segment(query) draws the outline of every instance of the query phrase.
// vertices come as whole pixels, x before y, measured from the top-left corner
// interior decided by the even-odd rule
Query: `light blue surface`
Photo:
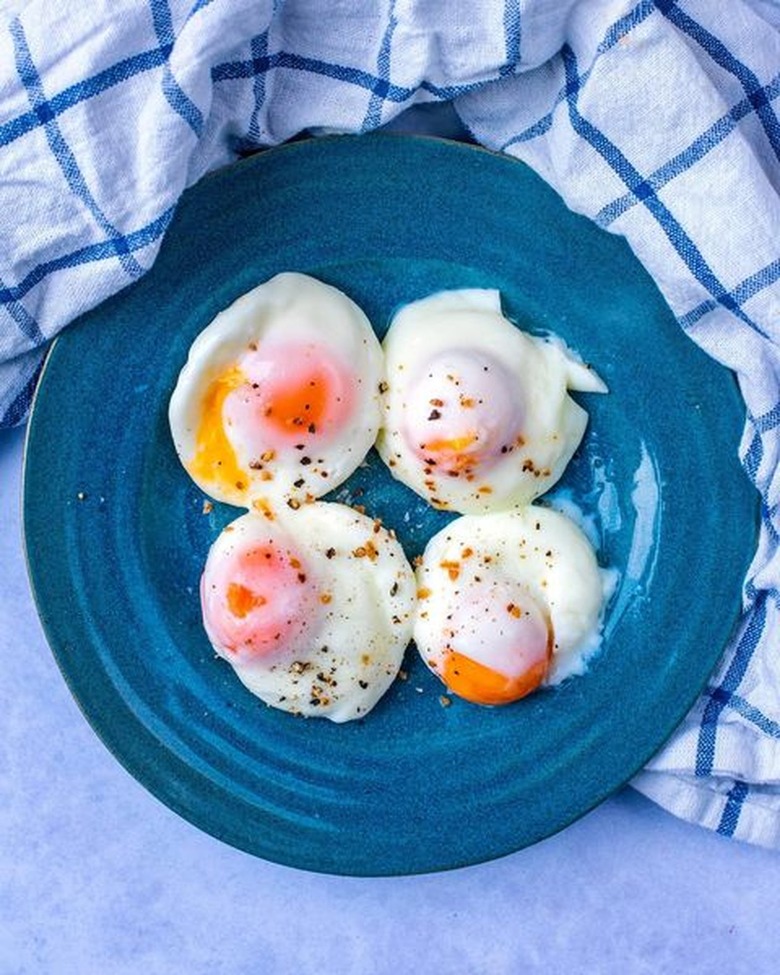
[[[100,744],[70,696],[43,637],[29,593],[21,551],[18,499],[23,437],[18,431],[0,435],[0,686],[0,972],[4,975],[66,975],[104,971],[116,975],[323,975],[401,975],[422,970],[433,975],[518,975],[521,971],[549,975],[710,975],[713,970],[768,975],[777,971],[777,934],[772,920],[780,910],[780,856],[726,839],[674,819],[631,791],[624,791],[559,835],[499,861],[444,874],[375,880],[328,877],[274,865],[236,851],[194,828],[151,797]]]

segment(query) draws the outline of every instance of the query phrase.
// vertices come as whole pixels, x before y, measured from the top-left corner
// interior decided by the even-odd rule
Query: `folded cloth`
[[[370,4],[356,0],[95,0],[91,3],[6,0],[0,6],[0,176],[0,426],[25,420],[46,342],[74,318],[143,274],[152,264],[181,193],[208,171],[248,152],[277,144],[303,132],[361,132],[381,126],[415,103],[451,102],[476,141],[523,159],[559,192],[568,205],[626,239],[657,283],[690,339],[736,373],[746,405],[746,422],[738,456],[762,498],[760,542],[743,588],[743,615],[738,632],[699,701],[671,740],[632,784],[673,813],[722,833],[769,846],[780,846],[780,659],[771,637],[780,631],[780,474],[780,283],[780,8],[770,0],[733,0],[728,5],[696,0],[479,0],[378,0]]]

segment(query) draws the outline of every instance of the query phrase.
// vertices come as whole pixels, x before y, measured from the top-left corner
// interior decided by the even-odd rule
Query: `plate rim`
[[[34,391],[24,437],[20,489],[22,516],[22,548],[28,579],[39,619],[48,644],[70,693],[82,714],[99,739],[125,770],[162,804],[193,825],[223,842],[258,857],[308,872],[346,876],[406,876],[451,870],[492,861],[526,848],[528,843],[488,856],[478,856],[439,866],[417,869],[380,869],[376,871],[332,869],[303,865],[294,859],[270,858],[214,824],[195,817],[187,805],[159,787],[160,775],[146,775],[143,764],[135,765],[128,761],[107,728],[92,711],[74,682],[56,635],[56,623],[52,621],[36,581],[35,556],[31,554],[29,543],[30,529],[28,522],[31,507],[28,503],[30,457],[36,434],[36,412],[40,396],[46,396],[47,375],[61,345],[68,342],[71,327],[78,324],[81,315],[49,343]],[[271,151],[276,155],[299,150],[303,147],[360,139],[428,142],[485,155],[508,166],[525,165],[520,161],[475,144],[436,136],[398,133],[376,133],[369,136],[333,135],[296,140],[258,154],[261,158]],[[662,743],[651,748],[638,759],[634,771],[628,773],[620,784],[603,789],[586,809],[579,807],[555,827],[534,842],[553,836],[581,818],[629,782],[674,734],[679,721],[664,734]],[[252,163],[258,156],[241,159],[206,175],[196,186],[200,186],[211,178]],[[681,721],[699,697],[708,680],[706,675],[700,686],[690,686],[686,695],[687,705],[680,715]],[[726,642],[712,655],[716,664],[733,636],[741,616],[741,609],[736,599],[730,634]],[[749,550],[754,553],[758,530],[759,495],[756,491],[753,501],[754,521]],[[179,761],[179,756],[170,751],[173,760]],[[726,367],[720,366],[724,373],[731,373]],[[199,773],[189,769],[196,779]]]

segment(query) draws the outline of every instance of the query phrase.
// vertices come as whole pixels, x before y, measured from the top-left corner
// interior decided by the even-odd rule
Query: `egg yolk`
[[[224,493],[242,502],[252,476],[240,461],[250,468],[261,462],[267,468],[270,454],[282,448],[301,449],[311,441],[326,442],[341,431],[354,409],[354,379],[351,370],[327,350],[312,343],[260,343],[251,347],[210,382],[201,401],[200,421],[196,432],[194,457],[185,465],[195,479],[222,487]]]
[[[211,381],[202,400],[200,420],[196,435],[196,446],[194,456],[186,466],[190,474],[197,480],[220,484],[240,493],[246,489],[248,482],[247,474],[238,463],[236,452],[226,432],[223,417],[224,404],[230,394],[244,385],[246,378],[239,368],[231,366]]]
[[[404,435],[409,447],[434,473],[438,471],[450,475],[469,474],[477,468],[487,469],[514,446],[520,435],[524,415],[520,391],[501,362],[484,353],[473,354],[468,350],[455,350],[430,358],[410,387],[405,413]]]
[[[552,637],[546,616],[530,594],[514,594],[514,602],[507,587],[490,587],[467,607],[459,607],[452,615],[452,624],[442,666],[439,670],[441,678],[453,693],[469,701],[485,705],[499,705],[518,700],[539,687],[548,672],[552,650]]]
[[[289,548],[271,540],[234,551],[229,557],[208,564],[201,583],[201,594],[205,627],[217,645],[224,649],[229,658],[246,662],[275,655],[295,647],[316,616],[316,601],[313,596],[313,584],[303,563]]]
[[[269,448],[290,447],[313,438],[320,442],[327,441],[342,429],[354,409],[354,386],[357,381],[348,365],[338,360],[327,348],[309,343],[260,343],[256,349],[251,349],[241,358],[240,367],[247,382],[226,400],[224,421],[238,431],[247,448],[257,453]]]

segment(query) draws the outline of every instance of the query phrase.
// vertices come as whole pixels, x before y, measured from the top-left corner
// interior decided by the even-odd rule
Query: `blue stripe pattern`
[[[730,708],[761,730],[761,732],[771,738],[780,739],[780,724],[767,716],[757,707],[749,702],[743,697],[735,693],[729,693],[724,687],[714,687],[707,692],[711,699],[715,700],[725,708]]]
[[[745,674],[765,627],[767,607],[766,593],[760,590],[756,596],[753,611],[737,643],[733,658],[720,685],[721,692],[717,697],[711,693],[704,709],[699,736],[694,772],[697,777],[709,776],[713,771],[718,723],[720,717],[729,697],[736,692]]]
[[[754,427],[761,433],[765,433],[775,429],[780,425],[780,402],[778,402],[771,410],[757,417],[751,417],[751,421]]]
[[[12,391],[10,401],[5,412],[5,416],[8,426],[14,426],[21,422],[28,413],[43,364],[43,355],[30,375],[24,378],[18,390]]]
[[[743,781],[737,780],[728,794],[727,799],[720,822],[717,827],[717,833],[729,837],[733,836],[736,830],[743,807],[749,793],[749,786]]]
[[[13,38],[17,70],[26,89],[31,103],[44,128],[49,145],[71,190],[86,206],[100,228],[111,240],[115,254],[127,274],[132,278],[139,276],[143,269],[129,252],[125,239],[106,217],[90,190],[79,168],[76,158],[62,135],[55,119],[50,116],[49,104],[45,97],[41,81],[33,62],[21,23],[16,18],[9,27]]]
[[[18,284],[0,288],[0,306],[19,301],[34,287],[56,272],[117,256],[117,241],[110,238],[74,250],[36,266]],[[123,236],[121,246],[121,253],[134,253],[158,241],[164,234],[172,218],[175,208],[171,207],[148,224]]]
[[[702,25],[682,11],[677,0],[656,0],[657,7],[672,23],[698,43],[714,62],[734,76],[741,84],[763,128],[777,158],[780,159],[780,125],[767,96],[756,75],[745,65],[734,56],[723,43]]]
[[[673,214],[657,195],[653,187],[635,168],[615,144],[578,112],[577,103],[580,87],[580,79],[577,72],[576,57],[572,49],[566,44],[562,50],[567,82],[567,100],[570,120],[575,131],[602,156],[612,169],[653,216],[674,249],[683,261],[692,275],[710,294],[714,300],[739,318],[754,331],[764,338],[768,337],[760,325],[747,316],[713,272],[694,242]]]
[[[162,90],[171,108],[180,115],[198,138],[202,134],[204,124],[202,113],[181,87],[175,78],[167,60],[165,61]],[[170,7],[167,0],[150,0],[150,7],[155,30],[161,47],[173,50],[175,35]]]
[[[597,54],[601,56],[608,52],[654,12],[655,6],[653,0],[641,0],[632,10],[610,26],[598,48]],[[561,104],[565,103],[568,96],[569,82],[567,81],[558,91],[553,101],[552,109],[532,124],[500,145],[500,151],[507,151],[513,146],[525,142],[529,142],[546,134],[552,127],[555,112]],[[581,88],[586,83],[590,75],[590,68],[579,77],[578,84]]]
[[[41,331],[37,321],[27,310],[20,300],[12,299],[4,303],[6,310],[17,326],[20,333],[29,341],[31,348],[40,345],[45,341],[45,337]],[[0,277],[0,293],[6,290]]]
[[[499,74],[503,76],[513,73],[521,64],[522,34],[522,20],[520,6],[520,0],[505,0],[503,23],[505,39],[505,63]]]
[[[24,113],[0,125],[0,149],[42,125],[42,118],[56,119],[60,115],[72,108],[99,95],[137,75],[151,71],[165,64],[171,49],[171,45],[165,47],[157,47],[120,60],[86,79],[76,82],[48,100],[39,104],[35,110]]]
[[[369,71],[280,50],[279,52],[249,59],[224,62],[215,65],[210,72],[214,83],[251,79],[256,75],[276,69],[305,72],[329,78],[373,92],[379,88],[384,91],[383,98],[389,102],[404,103],[414,94],[415,89],[388,83],[374,73]]]
[[[398,23],[395,13],[396,0],[390,0],[387,25],[381,43],[377,59],[377,65],[378,81],[372,89],[367,111],[360,130],[366,132],[381,125],[385,94],[390,88],[391,49],[393,36]]]
[[[754,105],[748,97],[738,103],[727,113],[713,124],[687,147],[648,176],[647,180],[656,192],[676,177],[690,168],[714,148],[722,143],[737,128],[737,123],[754,111]],[[605,228],[640,201],[633,193],[628,193],[603,208],[595,217],[596,222]],[[774,101],[780,94],[780,74],[762,89],[768,102]]]
[[[731,300],[737,307],[741,307],[744,303],[780,280],[780,259],[776,259],[738,284],[730,293]],[[703,302],[687,313],[679,317],[680,324],[684,329],[688,330],[707,314],[719,306],[715,299],[708,299]]]

